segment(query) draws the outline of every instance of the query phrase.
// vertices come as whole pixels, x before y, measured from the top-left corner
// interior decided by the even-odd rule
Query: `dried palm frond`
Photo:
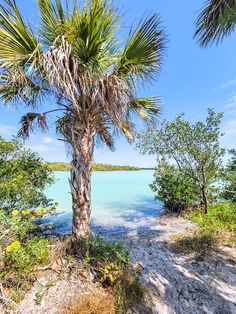
[[[45,114],[35,113],[27,113],[26,115],[21,118],[22,129],[21,127],[20,131],[19,129],[18,136],[23,138],[25,139],[29,137],[30,131],[33,131],[35,126],[35,125],[41,129],[42,131],[46,131],[48,127],[47,124],[46,120],[46,116]]]

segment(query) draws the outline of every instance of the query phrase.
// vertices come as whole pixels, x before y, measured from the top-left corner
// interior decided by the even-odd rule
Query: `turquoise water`
[[[158,201],[154,200],[154,196],[149,186],[153,179],[153,171],[148,170],[142,171],[116,171],[94,172],[92,176],[92,210],[91,214],[92,220],[92,227],[98,231],[101,230],[113,231],[131,229],[136,226],[145,223],[149,218],[158,216],[162,210],[162,203]],[[66,233],[71,231],[71,200],[69,184],[68,180],[69,176],[69,172],[55,172],[56,183],[45,191],[48,197],[59,203],[58,210],[64,213],[54,216],[53,220],[56,230],[61,233]]]

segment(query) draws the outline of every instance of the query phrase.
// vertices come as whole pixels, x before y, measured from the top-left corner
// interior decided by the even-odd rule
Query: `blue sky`
[[[208,107],[212,107],[217,111],[225,112],[221,129],[226,133],[221,144],[227,148],[235,147],[236,125],[236,60],[235,56],[236,46],[236,32],[224,40],[221,45],[203,49],[199,47],[193,39],[194,23],[198,11],[206,0],[181,0],[177,1],[169,0],[162,1],[158,0],[116,0],[116,5],[125,12],[124,27],[122,34],[124,38],[133,21],[137,21],[146,12],[159,12],[164,26],[168,35],[168,47],[163,65],[163,69],[157,81],[140,89],[139,95],[158,95],[162,97],[163,107],[159,119],[173,119],[178,113],[185,112],[187,118],[191,121],[205,119]],[[147,167],[155,164],[155,157],[141,155],[130,146],[122,137],[116,140],[116,152],[111,152],[105,148],[95,150],[95,161],[120,165],[127,164]],[[52,161],[68,161],[69,157],[62,143],[57,141],[53,126],[47,134],[36,133],[26,142],[27,146],[40,153],[45,160]],[[0,103],[0,135],[7,138],[16,133],[19,126],[20,116],[28,110],[23,107],[17,109],[5,108]],[[35,0],[18,0],[17,2],[24,13],[28,15],[30,22],[35,23]],[[45,107],[52,107],[48,102]]]

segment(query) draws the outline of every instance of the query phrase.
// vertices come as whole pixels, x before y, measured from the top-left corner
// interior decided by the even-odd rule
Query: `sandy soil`
[[[152,218],[136,225],[118,232],[111,228],[104,235],[111,240],[123,240],[127,244],[131,257],[135,263],[139,263],[141,268],[141,278],[149,292],[146,309],[136,310],[132,313],[144,314],[149,313],[170,314],[174,313],[179,314],[232,314],[236,313],[236,251],[231,248],[223,247],[197,259],[195,255],[184,255],[176,252],[172,249],[173,235],[189,232],[195,227],[182,218],[163,216],[157,219]],[[55,265],[55,275],[43,273],[30,292],[13,313],[26,314],[58,314],[66,302],[75,295],[97,289],[82,268],[78,276],[66,274],[58,282],[58,272],[61,265]],[[36,295],[43,294],[40,304],[35,305]]]
[[[236,313],[236,250],[226,247],[222,247],[215,251],[210,252],[198,259],[193,255],[184,255],[176,253],[172,248],[173,239],[173,235],[189,232],[195,227],[182,218],[168,217],[162,216],[156,224],[151,223],[151,227],[137,229],[127,233],[106,235],[111,239],[118,240],[124,240],[128,246],[132,259],[142,265],[142,279],[146,286],[150,292],[149,302],[151,303],[152,313],[167,314],[177,313],[178,314],[198,314],[202,313],[213,314],[232,314]]]

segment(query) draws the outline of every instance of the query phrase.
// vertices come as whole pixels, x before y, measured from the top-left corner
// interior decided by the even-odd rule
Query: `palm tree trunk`
[[[90,216],[91,208],[90,210],[91,200],[91,179],[93,160],[94,141],[93,138],[94,136],[91,131],[86,130],[77,138],[79,138],[76,142],[76,147],[73,147],[74,149],[71,172],[71,177],[70,182],[72,197],[73,222],[72,227],[72,238],[73,248],[78,252],[85,254],[86,247],[85,243],[89,236],[90,230]]]

